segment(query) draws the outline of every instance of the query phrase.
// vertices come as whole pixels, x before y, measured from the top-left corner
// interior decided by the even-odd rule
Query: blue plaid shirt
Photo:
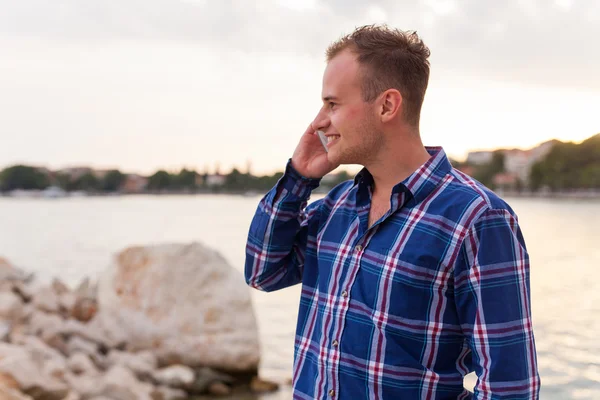
[[[260,290],[271,291],[302,283],[302,287],[296,333],[293,372],[294,399],[538,399],[540,386],[531,316],[529,258],[516,215],[506,203],[478,182],[452,167],[441,147],[428,147],[431,158],[409,177],[393,188],[390,211],[369,228],[368,219],[373,178],[365,168],[352,180],[338,185],[324,197],[307,206],[310,193],[321,181],[300,176],[288,162],[285,173],[278,183],[260,202],[249,231],[247,246],[245,273],[248,284]],[[474,394],[463,388],[463,376],[474,370],[478,377]]]

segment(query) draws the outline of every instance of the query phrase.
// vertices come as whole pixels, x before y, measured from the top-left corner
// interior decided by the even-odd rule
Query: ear
[[[403,99],[401,93],[396,89],[388,89],[380,95],[381,106],[380,108],[381,112],[380,117],[382,123],[388,122],[394,119],[401,114],[403,103]]]

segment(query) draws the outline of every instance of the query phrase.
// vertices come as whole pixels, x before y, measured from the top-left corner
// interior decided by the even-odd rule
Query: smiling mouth
[[[339,136],[341,135],[329,135],[325,137],[327,138],[327,144],[329,145],[334,142],[341,137]]]

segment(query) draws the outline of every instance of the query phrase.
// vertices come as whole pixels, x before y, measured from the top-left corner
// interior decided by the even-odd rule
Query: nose
[[[319,112],[313,121],[312,124],[315,130],[321,130],[325,131],[329,126],[330,124],[330,120],[325,104],[320,110]]]

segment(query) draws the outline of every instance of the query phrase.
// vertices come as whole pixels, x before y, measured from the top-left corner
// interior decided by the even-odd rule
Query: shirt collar
[[[412,200],[416,205],[424,200],[439,184],[452,169],[450,162],[447,157],[445,152],[441,146],[426,146],[425,148],[431,157],[408,177],[394,186],[392,192],[392,196],[398,193],[405,193],[409,194],[406,199],[407,202]],[[362,184],[371,186],[373,182],[373,178],[368,169],[364,168],[356,175],[354,180],[355,184]]]

